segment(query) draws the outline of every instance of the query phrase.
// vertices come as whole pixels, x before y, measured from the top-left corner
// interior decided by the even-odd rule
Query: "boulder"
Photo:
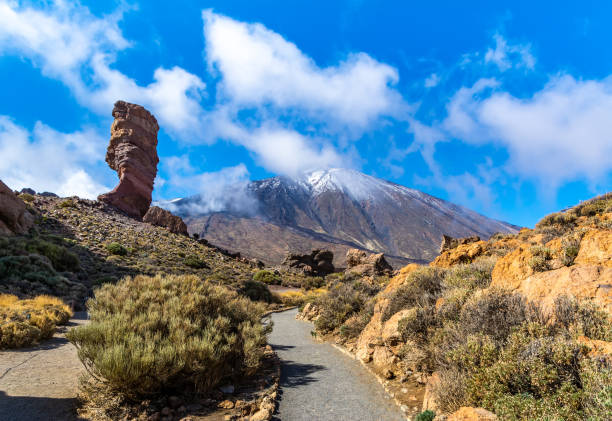
[[[147,211],[143,218],[143,221],[152,225],[159,226],[166,228],[171,232],[176,234],[180,234],[188,236],[187,227],[181,218],[164,209],[154,206]]]
[[[356,249],[350,249],[347,253],[346,258],[347,266],[346,273],[362,276],[380,276],[389,275],[393,272],[393,268],[386,260],[383,253],[373,254],[368,255],[365,251]]]
[[[492,286],[494,285],[502,288],[515,289],[519,287],[522,281],[533,274],[535,274],[529,263],[534,256],[531,250],[531,245],[525,243],[497,261],[492,272]]]
[[[493,413],[482,408],[465,407],[461,407],[459,410],[451,414],[447,417],[446,421],[497,421],[498,417]]]
[[[612,267],[612,231],[606,230],[593,229],[588,231],[581,240],[578,254],[573,264],[590,265],[600,265],[608,267]]]
[[[157,135],[159,127],[154,116],[142,106],[121,101],[116,101],[112,114],[115,119],[111,127],[111,137],[106,156],[106,161],[113,170],[117,171],[119,178],[119,184],[110,192],[100,195],[98,199],[123,211],[134,218],[142,219],[150,207],[154,182],[157,172],[157,165],[159,161],[157,153]]]
[[[303,254],[289,253],[282,263],[282,266],[300,271],[307,275],[314,276],[324,276],[334,272],[335,268],[332,262],[333,260],[333,253],[328,250],[324,250],[314,249],[310,254]]]
[[[473,236],[461,238],[455,238],[447,235],[443,235],[443,238],[441,244],[439,254],[449,250],[456,248],[457,246],[471,243],[480,241],[480,236]]]
[[[296,315],[296,319],[301,320],[312,322],[318,320],[320,313],[319,307],[312,303],[307,303],[304,307],[301,312]]]
[[[19,192],[22,194],[26,194],[35,195],[36,193],[33,189],[29,188],[24,188]]]
[[[489,244],[484,241],[477,241],[473,242],[469,242],[464,244],[459,244],[452,248],[446,250],[431,263],[432,266],[447,268],[456,264],[461,264],[470,263],[478,257],[488,254]]]
[[[14,192],[0,180],[0,234],[8,235],[19,234],[25,234],[32,226],[34,222],[34,216],[28,212],[25,202],[16,196]]]

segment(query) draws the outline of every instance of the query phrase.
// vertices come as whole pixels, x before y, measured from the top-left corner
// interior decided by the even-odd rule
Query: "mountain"
[[[228,203],[222,211],[200,213],[196,210],[204,199],[199,196],[158,203],[184,218],[191,233],[196,233],[216,245],[273,264],[279,264],[288,252],[307,252],[314,248],[328,248],[334,252],[336,265],[343,265],[346,251],[351,248],[358,248],[373,252],[384,252],[395,267],[411,262],[427,262],[436,257],[443,234],[458,237],[478,235],[485,239],[495,232],[516,232],[519,227],[486,217],[473,211],[413,189],[347,169],[330,169],[311,172],[292,178],[282,176],[251,182],[246,189],[248,209],[239,209]]]

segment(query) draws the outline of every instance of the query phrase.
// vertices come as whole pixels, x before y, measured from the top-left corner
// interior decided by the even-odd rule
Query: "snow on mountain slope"
[[[518,227],[486,217],[473,211],[413,189],[348,169],[330,169],[305,173],[297,178],[277,177],[252,182],[247,189],[255,204],[256,212],[239,212],[229,203],[225,211],[196,215],[191,210],[197,197],[171,202],[173,210],[183,216],[191,232],[196,232],[213,243],[273,263],[279,262],[287,252],[306,252],[312,247],[330,246],[337,253],[344,254],[348,248],[356,247],[393,256],[398,265],[411,261],[427,261],[435,258],[443,234],[459,237],[477,235],[486,238],[496,232],[515,232]],[[343,256],[336,256],[336,263],[343,264]]]

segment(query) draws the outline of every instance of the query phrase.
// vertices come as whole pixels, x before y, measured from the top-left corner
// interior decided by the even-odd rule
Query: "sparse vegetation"
[[[415,417],[415,421],[433,421],[435,417],[435,412],[430,410],[427,410],[420,413]]]
[[[253,301],[261,301],[266,303],[270,303],[276,301],[276,297],[271,293],[268,287],[265,283],[256,281],[246,281],[239,292]]]
[[[552,252],[549,248],[542,246],[534,246],[529,249],[533,256],[529,259],[529,265],[534,272],[542,272],[550,269],[549,261],[552,257]]]
[[[190,255],[185,258],[184,262],[186,266],[196,269],[202,269],[207,267],[206,262],[201,259],[197,256],[193,255]]]
[[[67,338],[78,347],[78,354],[90,373],[118,392],[128,396],[142,398],[158,393],[189,389],[207,392],[224,380],[251,373],[259,367],[267,330],[259,321],[265,308],[223,287],[204,282],[194,276],[159,275],[154,277],[140,276],[125,278],[115,285],[106,284],[96,291],[95,298],[88,302],[91,324],[70,330]]]
[[[67,323],[72,315],[70,308],[58,298],[47,296],[39,296],[32,299],[19,300],[17,296],[8,294],[0,294],[0,349],[9,348],[17,348],[31,345],[41,340],[50,338],[54,333],[57,326]]]

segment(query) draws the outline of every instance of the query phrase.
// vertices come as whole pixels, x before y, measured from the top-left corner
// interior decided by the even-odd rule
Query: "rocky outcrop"
[[[131,216],[140,219],[144,216],[150,207],[154,182],[157,172],[157,165],[159,161],[157,153],[157,135],[159,128],[155,117],[142,106],[121,101],[116,101],[112,114],[115,119],[111,127],[111,137],[106,156],[106,161],[113,170],[117,171],[119,178],[119,183],[111,192],[100,195],[98,199],[119,209]]]
[[[399,347],[395,346],[399,337],[397,330],[398,321],[405,315],[391,317],[388,321],[383,321],[383,314],[389,304],[389,300],[387,297],[407,282],[411,273],[420,267],[414,263],[401,269],[399,273],[393,277],[384,290],[379,294],[375,304],[373,314],[368,324],[361,333],[357,341],[356,348],[356,357],[364,362],[372,362],[375,367],[379,369],[395,369],[393,366],[397,358],[394,352],[399,352]]]
[[[430,376],[429,376],[426,383],[425,390],[422,407],[422,411],[430,410],[435,412],[439,412],[439,406],[436,400],[435,390],[440,383],[440,377],[439,372],[435,372]]]
[[[497,421],[498,417],[493,413],[482,408],[465,407],[461,407],[459,410],[449,415],[446,419],[446,421]]]
[[[612,231],[608,230],[602,230],[594,229],[588,231],[583,237],[580,243],[579,253],[574,261],[575,264],[590,265],[600,265],[608,267],[612,267]]]
[[[440,253],[456,248],[457,246],[471,243],[480,241],[480,236],[473,236],[461,238],[455,238],[447,235],[443,235],[443,237],[440,248]]]
[[[307,303],[304,307],[301,312],[296,315],[296,319],[310,322],[314,322],[319,318],[320,314],[320,308],[313,303]]]
[[[510,283],[506,282],[503,277],[499,276],[492,282],[491,287],[508,288],[524,295],[527,300],[540,303],[544,309],[551,309],[555,299],[561,295],[573,296],[581,301],[586,300],[594,302],[612,314],[612,268],[590,265],[586,266],[578,265],[579,266],[563,267],[559,269],[536,273],[527,277],[521,281]]]
[[[333,253],[328,250],[322,250],[316,249],[308,254],[300,254],[292,253],[288,254],[282,264],[282,266],[300,271],[307,275],[316,276],[324,276],[334,272],[335,268],[332,262],[333,260]]]
[[[167,228],[171,232],[177,234],[188,235],[187,227],[181,218],[164,209],[154,206],[147,211],[143,218],[143,221],[152,225],[159,226]]]
[[[0,234],[8,235],[19,234],[25,234],[33,224],[35,218],[29,213],[25,204],[20,198],[16,196],[12,190],[1,181],[0,182]]]
[[[393,268],[386,260],[383,253],[373,254],[368,255],[364,250],[352,249],[347,252],[346,260],[347,264],[346,274],[353,274],[361,276],[378,276],[389,275],[393,272]]]

